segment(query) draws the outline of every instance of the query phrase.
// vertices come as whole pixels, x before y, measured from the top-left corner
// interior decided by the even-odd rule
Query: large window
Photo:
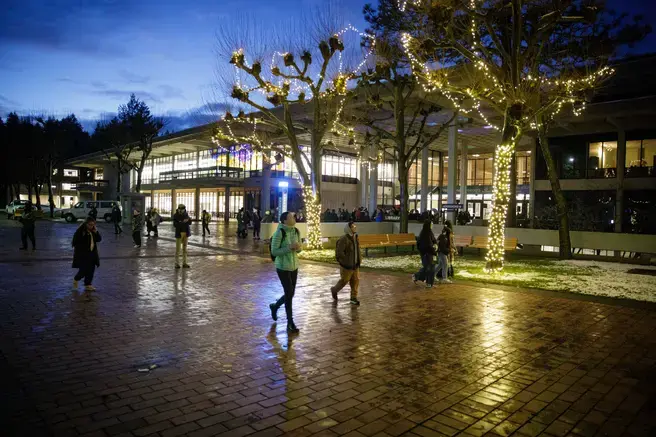
[[[616,176],[617,159],[617,141],[612,141],[610,142],[595,142],[589,144],[588,171],[588,178],[600,177],[613,178]],[[629,144],[627,142],[627,153]]]
[[[159,183],[159,175],[164,172],[168,172],[173,170],[173,157],[163,157],[154,159],[153,174],[153,183]]]
[[[185,170],[192,170],[197,168],[197,154],[198,153],[194,152],[184,154],[175,156],[174,167],[174,171]]]
[[[492,185],[493,181],[493,159],[491,154],[483,154],[485,155],[474,154],[469,157],[467,164],[468,169],[467,176],[467,185],[472,186],[477,185],[481,186],[486,185]],[[447,180],[445,176],[445,185]]]
[[[204,210],[208,211],[213,217],[217,216],[219,211],[217,207],[217,203],[218,193],[215,191],[209,191],[201,190],[199,199],[201,212]]]
[[[625,173],[627,177],[639,177],[656,176],[656,140],[652,139],[643,139],[645,140],[627,141],[626,150],[626,171]]]
[[[531,160],[530,150],[529,152],[517,152],[516,159],[517,185],[528,185],[530,182]]]
[[[177,205],[181,204],[185,205],[187,211],[190,217],[193,218],[195,217],[195,191],[177,191],[175,200],[177,209]]]
[[[152,206],[157,209],[160,215],[165,216],[171,216],[172,212],[171,210],[172,202],[172,196],[170,191],[158,192],[156,191],[152,193]]]
[[[357,178],[357,161],[355,157],[340,155],[325,155],[322,159],[322,172],[323,176],[330,176],[348,178]]]
[[[79,175],[79,171],[75,169],[64,169],[63,174],[64,177],[78,177]]]

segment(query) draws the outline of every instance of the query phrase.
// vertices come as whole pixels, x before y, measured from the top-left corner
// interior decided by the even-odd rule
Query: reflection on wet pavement
[[[361,308],[350,307],[345,299],[334,305],[328,289],[339,276],[333,266],[303,264],[294,305],[300,335],[287,336],[284,317],[272,324],[267,305],[282,293],[271,261],[251,255],[253,242],[238,242],[230,236],[214,238],[208,247],[192,246],[191,270],[173,269],[173,245],[165,231],[138,253],[132,249],[129,236],[106,238],[101,244],[101,264],[93,284],[99,289],[89,300],[71,292],[70,241],[74,226],[39,222],[43,253],[25,254],[26,263],[14,252],[11,223],[0,222],[0,320],[4,395],[2,409],[8,435],[184,435],[197,436],[288,435],[369,436],[508,435],[649,435],[654,422],[654,378],[656,313],[650,307],[632,308],[530,293],[502,291],[478,285],[453,284],[428,291],[414,287],[407,277],[366,272],[361,275]]]

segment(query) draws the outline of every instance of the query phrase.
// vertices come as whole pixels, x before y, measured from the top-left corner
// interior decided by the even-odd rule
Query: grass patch
[[[630,274],[632,265],[592,261],[563,261],[551,259],[512,259],[507,262],[502,273],[492,275],[484,272],[485,261],[481,257],[467,255],[456,258],[454,265],[455,279],[502,285],[614,297],[651,301],[656,301],[656,277]],[[421,267],[420,257],[416,254],[404,254],[397,256],[379,257],[375,258],[367,257],[363,259],[362,266],[366,268],[412,274]],[[333,250],[322,250],[320,251],[305,251],[300,254],[300,258],[321,262],[336,264]]]

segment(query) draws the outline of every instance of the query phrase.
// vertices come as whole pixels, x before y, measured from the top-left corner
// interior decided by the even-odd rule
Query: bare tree
[[[126,126],[116,116],[109,121],[97,123],[92,139],[96,147],[102,151],[106,159],[109,163],[118,173],[116,189],[117,201],[122,191],[122,175],[127,173],[135,167],[129,157],[136,148],[136,143],[127,141],[127,137]]]
[[[321,198],[321,158],[331,135],[353,135],[352,131],[344,129],[341,118],[346,101],[353,92],[348,88],[356,70],[364,65],[364,61],[354,69],[344,69],[344,45],[343,36],[349,29],[338,31],[332,28],[323,38],[312,43],[312,36],[299,43],[286,44],[291,49],[282,51],[268,51],[265,58],[247,59],[243,46],[234,47],[229,59],[236,72],[230,96],[254,113],[248,117],[243,112],[236,117],[228,112],[216,132],[216,137],[221,145],[233,150],[243,144],[253,145],[267,154],[288,156],[294,163],[300,176],[308,220],[308,248],[322,248],[320,228]],[[258,141],[255,134],[239,134],[231,127],[238,122],[241,131],[264,129],[268,132],[267,141]],[[310,48],[300,48],[302,44],[315,44]],[[327,19],[324,23],[328,28],[331,24]]]

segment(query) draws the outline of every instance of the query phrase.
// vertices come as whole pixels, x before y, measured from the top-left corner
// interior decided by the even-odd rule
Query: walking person
[[[151,213],[151,217],[152,229],[154,233],[154,237],[158,238],[158,226],[162,221],[162,219],[156,208],[152,208]]]
[[[203,237],[205,237],[205,233],[207,232],[207,235],[210,235],[209,223],[211,220],[211,215],[205,210],[203,210],[201,216],[203,233]]]
[[[120,224],[122,218],[121,214],[121,210],[117,204],[115,204],[112,208],[111,216],[113,224],[114,224],[115,234],[118,235],[122,233],[123,231]]]
[[[448,259],[448,265],[449,263],[447,277],[451,278],[454,276],[454,272],[453,263],[455,258],[458,254],[458,250],[455,244],[455,240],[454,235],[453,226],[450,220],[446,220],[444,226],[449,229],[450,233],[449,232],[450,253]]]
[[[238,238],[247,238],[247,215],[245,212],[243,206],[239,211],[237,215],[238,228],[237,232]]]
[[[253,239],[256,240],[260,240],[260,234],[262,218],[258,209],[255,209],[253,215]]]
[[[143,229],[143,217],[140,211],[135,208],[133,212],[132,223],[132,233],[134,245],[134,248],[141,248],[141,233]]]
[[[421,257],[422,267],[417,273],[413,274],[412,279],[415,284],[421,281],[426,281],[426,288],[432,288],[434,283],[435,276],[434,267],[435,269],[434,258],[437,254],[435,247],[438,242],[432,230],[432,222],[429,220],[425,221],[421,232],[417,240],[417,247]]]
[[[19,218],[20,223],[22,224],[21,235],[22,247],[19,249],[26,251],[28,248],[27,239],[29,239],[32,245],[32,251],[36,250],[35,243],[35,219],[34,208],[32,203],[28,201],[24,207],[23,214]]]
[[[448,258],[451,252],[451,245],[450,238],[451,232],[448,227],[444,227],[443,231],[438,238],[438,247],[437,251],[438,259],[438,267],[437,271],[441,272],[441,276],[440,283],[451,283],[447,276],[448,274],[448,266],[449,268]]]
[[[271,255],[275,262],[276,270],[285,294],[276,302],[269,305],[273,321],[277,321],[277,311],[284,303],[287,320],[287,331],[290,333],[298,333],[299,331],[294,322],[293,317],[292,303],[295,292],[298,274],[298,254],[302,249],[300,234],[298,230],[295,226],[296,222],[293,213],[289,212],[284,212],[280,217],[280,223],[272,238],[270,247]]]
[[[95,222],[97,220],[98,210],[97,212],[96,202],[94,202],[93,201],[91,210],[89,212],[88,216],[92,218]]]
[[[355,223],[351,221],[344,227],[345,235],[338,240],[335,251],[336,259],[340,266],[340,278],[336,285],[331,288],[331,293],[334,300],[337,301],[339,292],[349,283],[351,292],[350,299],[350,304],[357,306],[361,305],[358,299],[359,277],[359,270],[362,259],[358,236],[356,232],[357,228]]]
[[[187,263],[187,254],[188,238],[190,235],[190,223],[191,221],[184,204],[179,204],[177,209],[173,217],[175,231],[176,245],[175,264],[175,268],[178,269],[181,267],[180,262],[180,256],[182,256],[182,267],[187,268],[191,267]]]
[[[146,213],[146,217],[145,217],[147,232],[147,237],[150,238],[150,235],[153,229],[152,218],[152,208],[150,208]]]
[[[96,228],[96,221],[89,216],[85,221],[76,231],[73,237],[72,244],[74,251],[72,267],[78,269],[78,273],[74,276],[73,285],[73,290],[77,290],[81,279],[84,279],[85,292],[96,291],[92,284],[94,274],[96,267],[99,267],[99,257],[97,245],[102,239],[100,234]]]

